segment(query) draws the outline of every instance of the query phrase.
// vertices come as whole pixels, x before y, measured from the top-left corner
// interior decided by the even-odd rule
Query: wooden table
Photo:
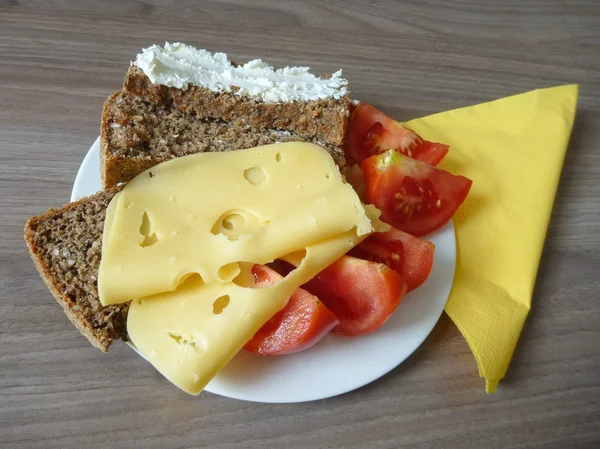
[[[173,4],[155,1],[7,1],[0,2],[0,232],[0,448],[281,448],[337,447],[352,448],[537,448],[600,447],[600,3],[596,0],[460,1],[347,1],[235,0]],[[379,381],[352,393],[313,403],[278,405],[247,403],[204,393],[198,399],[181,393],[123,344],[115,344],[106,357],[88,344],[69,323],[37,275],[21,236],[26,217],[67,202],[79,164],[99,132],[100,111],[105,98],[120,87],[129,62],[143,46],[175,40],[226,52],[240,60],[261,57],[275,64],[306,64],[321,73],[343,67],[355,98],[368,100],[400,120],[485,101],[536,88],[569,83],[581,83],[579,110],[542,259],[533,307],[509,371],[498,392],[487,397],[468,346],[445,315],[425,343],[407,361]]]

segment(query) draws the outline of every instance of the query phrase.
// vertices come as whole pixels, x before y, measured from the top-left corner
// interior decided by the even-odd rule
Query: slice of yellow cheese
[[[350,231],[344,235],[308,247],[300,266],[278,283],[265,288],[248,288],[243,275],[250,275],[246,270],[252,264],[242,265],[242,272],[234,282],[222,284],[205,284],[198,275],[190,277],[175,291],[156,295],[132,301],[129,311],[127,323],[129,337],[143,356],[153,364],[157,370],[178,387],[191,394],[199,394],[209,381],[230,361],[268,320],[284,307],[296,288],[318,273],[322,268],[343,255],[356,241],[356,232]]]
[[[372,224],[352,187],[344,182],[331,156],[321,147],[305,143],[284,143],[225,153],[204,153],[183,157],[161,164],[138,176],[113,198],[107,211],[98,284],[101,304],[108,305],[174,290],[191,273],[198,273],[206,284],[230,282],[238,273],[237,264],[241,262],[268,263],[284,255],[304,249],[310,245],[333,238],[353,229],[358,237],[372,232]]]
[[[162,164],[138,176],[114,197],[107,212],[99,277],[100,301],[106,305],[132,300],[127,325],[129,336],[140,352],[166,377],[183,390],[197,395],[214,376],[274,314],[283,308],[294,290],[345,253],[374,230],[382,230],[386,228],[378,219],[379,212],[371,206],[363,206],[353,189],[344,182],[330,155],[321,147],[304,143],[285,143],[226,153],[208,153],[188,156]],[[298,267],[280,282],[267,288],[251,288],[253,282],[247,282],[252,265],[267,263],[279,258],[293,260]]]

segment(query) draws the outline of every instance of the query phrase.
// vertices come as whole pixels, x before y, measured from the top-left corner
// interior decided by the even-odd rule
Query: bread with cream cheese
[[[214,119],[226,121],[243,127],[250,126],[257,128],[272,128],[291,131],[304,139],[316,139],[329,145],[342,146],[349,117],[350,98],[347,93],[337,99],[332,97],[306,101],[289,101],[270,103],[250,96],[236,95],[235,91],[229,92],[217,92],[203,87],[191,85],[185,90],[158,84],[153,84],[143,71],[134,64],[131,64],[125,78],[123,90],[139,97],[146,101],[160,105],[169,105],[202,119]]]

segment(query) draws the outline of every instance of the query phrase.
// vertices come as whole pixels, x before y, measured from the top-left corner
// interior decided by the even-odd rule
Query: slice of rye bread
[[[101,130],[101,175],[104,188],[111,188],[118,184],[127,182],[143,171],[162,162],[178,157],[200,152],[236,150],[280,142],[297,141],[306,141],[320,145],[330,153],[338,166],[343,169],[346,164],[342,147],[325,143],[316,138],[307,139],[291,131],[255,128],[250,125],[239,125],[211,119],[201,120],[170,105],[160,105],[144,101],[139,97],[123,92],[116,92],[107,99],[103,107]]]
[[[342,146],[349,117],[350,100],[348,94],[338,99],[328,98],[322,100],[269,103],[246,96],[237,95],[233,92],[216,92],[203,87],[190,85],[186,90],[153,84],[143,71],[132,62],[124,80],[123,90],[140,97],[146,101],[163,105],[172,105],[180,110],[192,113],[198,118],[211,118],[233,123],[242,127],[250,126],[254,128],[272,128],[292,131],[306,139],[315,139],[334,146]]]
[[[24,236],[32,258],[43,280],[72,323],[94,346],[106,352],[114,340],[126,338],[126,320],[129,304],[120,304],[103,307],[100,302],[97,287],[97,279],[101,256],[102,238],[106,209],[110,201],[119,189],[106,190],[66,205],[59,209],[51,209],[44,214],[29,219],[25,225]]]

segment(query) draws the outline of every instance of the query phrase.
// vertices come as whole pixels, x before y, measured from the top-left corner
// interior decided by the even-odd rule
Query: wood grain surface
[[[551,448],[600,447],[600,8],[598,0],[479,0],[341,1],[248,0],[163,2],[140,0],[29,1],[0,0],[0,448],[397,448]],[[226,52],[240,60],[261,57],[275,64],[307,64],[322,73],[343,67],[355,98],[367,100],[401,120],[543,87],[572,83],[581,83],[579,110],[543,255],[532,309],[508,374],[497,393],[487,396],[468,346],[445,315],[427,340],[406,362],[378,381],[355,392],[322,401],[292,405],[270,405],[242,402],[204,393],[198,399],[179,392],[123,344],[115,344],[108,355],[100,354],[72,327],[39,278],[25,248],[21,232],[26,218],[67,202],[78,166],[99,132],[100,110],[105,97],[119,89],[128,64],[142,47],[169,40]]]

